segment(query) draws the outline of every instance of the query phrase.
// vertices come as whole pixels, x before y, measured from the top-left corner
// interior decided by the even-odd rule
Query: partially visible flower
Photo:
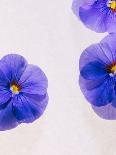
[[[115,108],[115,119],[116,117],[116,34],[110,34],[101,41],[100,43],[92,45],[85,50],[82,54],[80,58],[80,87],[84,95],[89,102],[90,102],[94,109],[95,111],[96,109],[99,114],[100,107],[101,107],[103,112],[105,106],[106,110],[107,108],[107,107],[111,109]],[[114,116],[114,114],[110,115],[113,116]],[[114,118],[110,118],[108,119],[112,119]]]
[[[87,0],[80,6],[79,11],[79,15],[81,20],[84,24],[85,25],[92,30],[98,32],[102,33],[103,32],[107,32],[111,33],[112,32],[116,32],[116,1],[114,0]],[[75,0],[75,7],[76,5],[77,3],[78,5],[78,0]],[[77,16],[78,16],[78,12],[74,11]],[[76,10],[76,9],[77,8],[73,9]],[[78,11],[78,6],[77,9]]]
[[[46,77],[42,70],[38,67],[34,65],[28,64],[26,60],[21,56],[16,54],[11,54],[4,56],[0,61],[0,130],[7,130],[16,127],[18,124],[23,123],[30,123],[34,121],[41,116],[45,109],[47,105],[48,101],[47,88],[48,82]]]

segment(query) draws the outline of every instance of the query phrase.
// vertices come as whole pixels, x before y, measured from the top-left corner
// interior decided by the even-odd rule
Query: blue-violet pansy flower
[[[84,25],[92,30],[100,33],[107,32],[111,33],[112,32],[116,32],[116,0],[82,0],[83,4],[80,4],[80,8],[76,7],[78,6],[78,0],[74,0],[73,5],[73,9],[74,13],[78,16],[78,11],[81,20],[84,24]]]
[[[80,87],[85,97],[91,104],[96,113],[102,117],[108,119],[116,119],[116,34],[114,33],[115,34],[111,34],[104,38],[100,43],[91,45],[91,46],[86,49],[85,50],[82,54],[80,58],[80,62],[79,66],[80,70],[80,77],[79,84],[80,82]]]
[[[48,83],[46,75],[43,72],[40,68],[34,65],[30,64],[28,64],[24,57],[21,56],[16,54],[11,54],[4,56],[0,61],[0,130],[7,130],[16,127],[18,124],[23,123],[28,123],[32,122],[41,116],[45,109],[47,105],[48,101],[47,89]]]

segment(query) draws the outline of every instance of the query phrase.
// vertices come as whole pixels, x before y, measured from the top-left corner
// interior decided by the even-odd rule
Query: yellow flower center
[[[15,84],[14,83],[11,87],[12,92],[15,94],[19,93],[20,89],[21,88],[17,85]]]
[[[115,65],[111,67],[111,72],[114,73],[116,72],[116,65]]]
[[[116,11],[116,1],[110,1],[109,4],[110,9],[114,11]]]

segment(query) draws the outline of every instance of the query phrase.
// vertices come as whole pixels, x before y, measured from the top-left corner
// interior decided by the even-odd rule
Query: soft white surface
[[[78,62],[80,55],[85,48],[91,44],[99,41],[107,34],[97,34],[85,28],[82,23],[78,21],[71,11],[71,0],[6,0],[0,0],[0,57],[11,52],[20,54],[26,57],[28,61],[41,67],[46,74],[49,80],[49,87],[48,91],[50,100],[49,99],[49,104],[43,116],[38,120],[32,124],[28,125],[24,124],[12,130],[4,132],[0,132],[0,155],[116,155],[116,121],[107,121],[100,118],[95,114],[85,99],[80,91],[78,83],[78,76],[79,72],[78,67]]]

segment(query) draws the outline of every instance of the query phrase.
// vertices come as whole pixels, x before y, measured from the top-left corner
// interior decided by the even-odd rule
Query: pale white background
[[[84,98],[79,88],[78,81],[79,70],[78,69],[78,63],[80,55],[85,48],[91,44],[99,41],[107,34],[97,34],[85,28],[81,22],[73,15],[71,8],[72,0],[0,0],[0,57],[9,53],[17,53],[26,57],[28,61],[41,67],[46,74],[49,80],[49,87],[48,91],[50,100],[47,108],[43,116],[32,124],[28,125],[24,124],[12,130],[4,132],[0,132],[0,155],[116,155],[116,121],[107,121],[100,118],[94,113],[90,106]]]

